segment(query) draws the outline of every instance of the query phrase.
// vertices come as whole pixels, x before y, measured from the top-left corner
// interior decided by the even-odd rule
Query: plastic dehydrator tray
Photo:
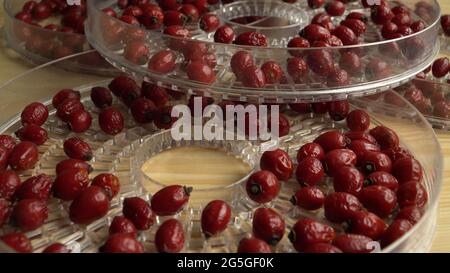
[[[74,224],[68,218],[68,203],[52,197],[49,203],[50,216],[43,226],[26,234],[31,240],[35,252],[39,252],[51,243],[60,242],[67,245],[75,252],[96,252],[107,236],[109,224],[114,216],[120,214],[122,201],[124,197],[139,196],[149,200],[154,192],[162,185],[140,172],[140,168],[148,157],[174,147],[192,146],[221,148],[245,162],[253,168],[258,168],[259,158],[262,149],[277,146],[286,150],[294,159],[296,152],[301,145],[312,140],[322,132],[332,129],[343,130],[345,123],[332,121],[326,114],[297,114],[289,111],[285,113],[291,124],[290,134],[278,140],[259,144],[243,141],[176,141],[172,139],[170,132],[157,130],[154,125],[138,126],[132,119],[124,106],[118,101],[113,102],[125,115],[125,131],[113,137],[106,135],[100,130],[96,121],[98,112],[89,99],[90,87],[107,85],[111,79],[93,78],[71,73],[51,74],[52,65],[47,65],[25,74],[0,89],[0,108],[3,113],[14,113],[39,96],[49,106],[50,116],[44,127],[49,131],[49,140],[39,148],[40,160],[34,169],[20,173],[22,180],[39,173],[54,175],[55,164],[65,157],[62,147],[63,140],[73,135],[57,117],[49,99],[58,90],[71,87],[82,92],[82,98],[86,108],[93,114],[93,123],[91,128],[79,136],[88,141],[95,152],[91,163],[94,169],[91,178],[100,172],[111,172],[120,178],[121,190],[118,196],[111,201],[111,208],[106,216],[86,226]],[[419,252],[428,250],[432,242],[436,221],[437,202],[441,186],[442,159],[438,142],[432,129],[420,113],[397,94],[391,93],[391,97],[405,102],[402,107],[394,107],[388,99],[376,102],[369,98],[349,100],[352,108],[360,108],[371,114],[372,126],[382,124],[394,129],[399,135],[402,146],[408,149],[422,164],[424,171],[424,183],[428,192],[429,200],[425,213],[419,222],[404,236],[383,250],[387,252]],[[186,243],[183,252],[235,252],[239,240],[251,230],[252,211],[258,206],[248,199],[243,188],[244,177],[231,185],[220,187],[210,187],[194,190],[188,206],[176,216],[183,224],[186,236]],[[222,235],[205,239],[200,229],[199,219],[202,207],[213,198],[221,198],[229,202],[233,210],[233,217],[227,229]],[[314,213],[302,211],[288,202],[294,190],[300,187],[294,178],[284,183],[279,196],[272,202],[266,205],[274,208],[285,217],[287,228],[285,237],[274,250],[278,252],[293,252],[294,250],[287,238],[288,230],[299,216],[304,215],[325,221],[322,209]],[[146,251],[154,251],[153,237],[157,227],[166,218],[158,217],[157,222],[151,229],[139,233],[138,239],[144,243]],[[12,133],[21,126],[19,114],[10,119],[3,120],[0,126],[0,133]],[[31,84],[36,92],[22,98],[18,102],[12,94],[19,94]],[[17,229],[13,226],[8,225],[0,229],[0,235]],[[36,77],[49,79],[44,86],[42,81],[35,81]],[[186,99],[182,98],[171,103],[184,103]],[[321,187],[326,191],[330,190],[325,182]],[[333,225],[339,233],[343,227]],[[0,251],[5,251],[0,244]],[[62,76],[65,80],[60,82]]]
[[[88,2],[88,18],[85,32],[90,43],[110,62],[122,71],[159,82],[161,85],[182,91],[195,91],[225,99],[279,103],[308,102],[327,101],[345,99],[350,96],[359,96],[368,95],[383,91],[406,82],[430,65],[439,51],[439,42],[438,37],[440,12],[439,5],[433,0],[420,1],[428,5],[427,13],[413,13],[414,19],[422,19],[427,25],[426,29],[412,35],[392,40],[380,41],[379,29],[372,23],[368,24],[365,44],[327,48],[333,55],[336,62],[342,52],[352,51],[362,55],[362,62],[366,64],[375,59],[388,63],[389,71],[380,76],[373,76],[369,70],[351,78],[349,84],[344,86],[327,86],[326,79],[311,72],[299,83],[295,81],[284,71],[287,81],[281,84],[268,84],[261,88],[246,87],[235,77],[230,68],[230,60],[234,53],[240,50],[251,52],[258,66],[269,60],[277,61],[285,71],[286,61],[291,55],[306,56],[318,48],[287,49],[285,44],[310,22],[312,16],[323,9],[312,10],[307,7],[305,0],[296,5],[274,0],[239,1],[229,4],[217,6],[215,12],[221,17],[222,23],[232,24],[236,33],[251,30],[261,32],[267,35],[269,40],[269,47],[256,47],[217,43],[213,42],[213,33],[208,34],[198,29],[196,24],[187,26],[192,34],[191,38],[177,38],[163,34],[159,31],[147,30],[138,26],[131,26],[102,12],[104,8],[111,7],[117,10],[116,1],[93,0]],[[182,54],[177,53],[176,69],[167,74],[159,74],[149,71],[146,63],[142,65],[135,64],[124,57],[124,49],[132,34],[138,34],[150,51],[150,56],[173,45],[183,45],[183,48],[200,45],[216,55],[217,65],[215,69],[216,79],[211,85],[189,79],[184,69]],[[240,25],[230,20],[250,15],[282,19],[289,21],[281,26]],[[358,1],[347,4],[346,14],[351,11],[360,11],[370,16],[370,9],[363,9]],[[406,0],[401,2],[414,12],[417,0]],[[335,17],[333,22],[337,23],[343,18]]]
[[[3,34],[8,46],[18,53],[23,59],[35,65],[43,64],[48,62],[54,60],[77,53],[89,51],[91,54],[84,54],[82,58],[75,59],[71,62],[67,62],[59,68],[86,73],[92,73],[102,75],[113,75],[118,74],[117,70],[102,58],[98,52],[94,51],[87,41],[85,35],[77,33],[69,33],[45,29],[43,26],[37,26],[29,24],[15,18],[15,15],[22,10],[23,5],[28,0],[4,0],[3,6],[4,10],[4,25]],[[58,18],[51,17],[50,19],[46,19],[46,23],[54,23]]]

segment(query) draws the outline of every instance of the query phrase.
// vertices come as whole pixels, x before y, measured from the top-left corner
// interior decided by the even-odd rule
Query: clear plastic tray
[[[308,24],[313,15],[321,10],[304,9],[305,3],[292,5],[292,11],[300,7],[299,13],[289,13],[286,7],[287,3],[273,0],[269,1],[257,0],[236,2],[219,7],[216,12],[222,17],[222,22],[227,22],[234,17],[246,16],[250,14],[276,18],[289,18],[289,25],[263,27],[256,25],[235,25],[237,33],[250,29],[266,33],[269,39],[269,47],[257,47],[223,44],[211,42],[213,34],[207,34],[201,31],[194,25],[189,25],[193,39],[175,38],[157,31],[151,31],[127,24],[102,12],[102,8],[111,7],[115,8],[116,1],[89,0],[89,16],[86,26],[86,35],[91,44],[112,64],[123,71],[135,75],[149,78],[169,87],[188,92],[199,91],[207,95],[219,97],[225,99],[267,102],[292,103],[298,101],[326,101],[344,99],[350,96],[359,96],[368,95],[383,91],[406,82],[428,66],[433,61],[439,50],[439,42],[438,38],[440,11],[439,5],[433,0],[420,1],[430,6],[426,14],[414,14],[416,20],[420,18],[427,24],[427,28],[410,36],[388,41],[377,41],[379,36],[375,26],[369,23],[367,36],[371,38],[361,45],[327,48],[337,61],[343,52],[352,51],[361,54],[363,64],[379,60],[388,63],[389,71],[373,77],[369,68],[360,75],[351,77],[349,84],[341,87],[327,86],[327,80],[310,71],[301,83],[295,83],[285,70],[286,61],[292,54],[306,56],[318,48],[294,49],[285,47],[290,38],[303,27]],[[182,54],[177,53],[177,67],[169,74],[157,74],[147,69],[147,64],[139,65],[128,60],[123,55],[126,44],[130,39],[130,34],[140,34],[139,38],[150,50],[151,56],[160,50],[167,49],[167,45],[182,44],[184,48],[200,43],[216,55],[217,63],[215,70],[216,80],[210,85],[189,79],[184,70]],[[281,84],[269,84],[262,88],[251,88],[243,86],[230,70],[230,59],[238,50],[245,50],[252,53],[258,66],[269,60],[275,60],[282,66],[288,82]],[[369,13],[368,9],[363,9],[356,3],[350,3],[346,12],[354,10]],[[414,11],[418,0],[404,0],[403,3]],[[334,18],[338,21],[342,18]]]
[[[111,208],[108,215],[87,226],[83,226],[72,223],[67,216],[69,203],[52,198],[49,204],[50,215],[43,227],[25,234],[31,239],[35,253],[39,252],[48,245],[57,241],[66,244],[75,252],[96,252],[107,236],[108,227],[113,217],[121,213],[122,198],[133,196],[140,196],[148,200],[154,192],[143,186],[143,181],[152,183],[155,190],[163,186],[157,181],[152,181],[151,177],[145,177],[138,170],[148,156],[175,147],[190,145],[222,148],[246,162],[254,168],[258,167],[261,150],[274,146],[279,146],[293,156],[301,145],[312,140],[322,132],[331,129],[340,129],[344,127],[343,122],[334,122],[325,114],[306,114],[300,115],[289,111],[285,113],[291,124],[290,134],[276,141],[262,143],[232,142],[221,141],[213,142],[185,142],[173,140],[169,131],[159,131],[152,125],[139,127],[125,110],[126,130],[114,137],[108,136],[101,132],[96,121],[97,110],[89,100],[89,91],[92,86],[107,85],[111,79],[100,77],[77,74],[53,69],[58,64],[49,64],[35,69],[10,81],[0,88],[0,109],[3,114],[0,123],[0,133],[13,133],[20,125],[20,114],[16,114],[23,106],[36,100],[40,100],[49,106],[50,116],[45,125],[50,137],[49,141],[40,147],[40,160],[34,169],[20,173],[22,179],[40,173],[54,175],[55,164],[65,156],[62,147],[63,140],[72,134],[63,123],[55,117],[55,110],[51,107],[50,99],[57,90],[70,87],[81,91],[86,106],[93,115],[93,127],[81,135],[85,138],[95,150],[91,163],[95,170],[91,177],[100,172],[112,172],[119,177],[121,184],[121,192],[111,203]],[[430,248],[435,230],[437,206],[442,183],[442,159],[439,145],[433,130],[421,114],[400,96],[393,92],[386,99],[375,102],[372,98],[354,99],[350,101],[352,108],[360,108],[370,113],[373,125],[383,124],[397,131],[402,146],[407,148],[422,164],[424,171],[424,180],[429,196],[429,202],[423,216],[413,229],[396,242],[383,250],[385,252],[425,252]],[[248,199],[242,187],[244,177],[231,185],[223,188],[205,188],[193,195],[188,207],[175,216],[182,221],[186,232],[186,244],[183,252],[235,252],[239,239],[250,231],[252,211],[257,205]],[[233,205],[233,219],[223,235],[206,240],[200,230],[199,218],[201,214],[201,209],[211,196],[219,196]],[[299,216],[304,215],[323,219],[323,212],[308,214],[295,208],[288,202],[298,183],[285,183],[279,196],[270,205],[284,215],[289,229]],[[158,218],[157,224],[148,231],[140,232],[138,239],[143,242],[147,251],[154,251],[153,240],[157,227],[165,218]],[[286,237],[274,251],[281,252],[294,252]],[[15,229],[11,225],[0,229],[0,235]],[[32,85],[34,92],[24,94],[23,89]],[[11,250],[0,244],[0,252]],[[116,100],[115,104],[124,111],[124,106]],[[404,101],[403,106],[397,106],[397,101]],[[176,104],[182,103],[187,99],[181,98]]]
[[[16,13],[21,11],[23,4],[28,0],[4,0],[3,6],[4,10],[4,36],[8,46],[18,53],[25,60],[35,65],[46,63],[50,61],[82,52],[89,51],[91,54],[84,54],[83,57],[75,60],[77,62],[67,62],[60,68],[78,72],[93,73],[103,75],[114,75],[119,72],[102,58],[98,52],[94,51],[87,41],[84,35],[76,33],[67,33],[48,30],[43,27],[35,26],[24,22],[15,18]],[[47,21],[52,21],[48,18]]]

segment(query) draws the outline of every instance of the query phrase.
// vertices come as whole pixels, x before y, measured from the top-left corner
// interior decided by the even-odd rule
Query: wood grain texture
[[[65,72],[57,70],[51,70],[45,72],[42,78],[28,79],[28,82],[23,82],[23,92],[14,92],[14,90],[8,90],[2,94],[0,94],[3,98],[7,97],[9,101],[0,101],[0,111],[2,114],[0,117],[0,122],[2,122],[21,107],[32,98],[38,99],[42,98],[43,94],[48,94],[48,90],[44,88],[39,89],[31,88],[29,82],[37,80],[53,80],[52,87],[56,85],[61,87],[74,86],[80,85],[84,82],[90,82],[94,77],[87,76],[85,75],[76,80],[67,80],[71,77],[64,78]],[[444,178],[442,191],[440,199],[439,212],[436,236],[432,248],[432,252],[450,252],[450,133],[437,131],[438,136],[444,156],[444,171],[443,176]],[[30,69],[30,65],[5,46],[3,38],[0,44],[0,85],[9,79]],[[193,166],[186,172],[186,176],[192,176],[192,172],[197,172],[197,178],[200,178],[202,173],[208,169],[207,161],[204,166]],[[441,5],[443,14],[450,13],[450,0],[439,0]],[[3,0],[0,0],[0,25],[3,25]],[[238,166],[236,170],[229,169],[230,172],[238,173],[243,171]],[[217,177],[217,179],[229,179],[230,174],[223,174],[223,177]],[[8,103],[10,107],[6,107]],[[217,162],[212,163],[217,165]],[[166,160],[170,161],[170,158]]]

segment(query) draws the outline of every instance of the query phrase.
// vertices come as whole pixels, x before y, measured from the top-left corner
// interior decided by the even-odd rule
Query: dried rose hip
[[[379,146],[370,142],[366,140],[358,139],[354,140],[352,140],[348,146],[348,149],[352,150],[356,155],[357,157],[357,165],[360,166],[363,162],[363,160],[366,154],[370,152],[380,152],[380,150]]]
[[[126,218],[130,219],[138,230],[146,230],[150,228],[154,224],[156,220],[156,216],[152,209],[147,201],[141,198],[137,197],[133,197],[129,198],[125,198],[123,202],[123,214]]]
[[[274,246],[281,240],[284,235],[285,231],[285,223],[282,217],[274,210],[270,208],[257,208],[254,213],[252,222],[253,230],[253,235],[257,238],[263,240],[269,244]]]
[[[297,57],[301,57],[305,54],[304,53],[300,48],[310,48],[310,44],[308,40],[302,37],[294,37],[288,42],[287,47],[291,48],[295,48],[292,50],[289,50],[289,53],[293,56]],[[299,48],[300,49],[294,49],[297,48]]]
[[[56,166],[55,170],[57,175],[58,175],[68,169],[76,168],[77,169],[83,169],[87,171],[89,173],[93,171],[93,169],[91,165],[90,165],[86,162],[82,160],[76,159],[66,159],[61,161],[56,165]]]
[[[333,244],[345,253],[369,253],[373,251],[375,243],[372,239],[368,237],[363,235],[353,234],[343,234],[339,235],[334,239]]]
[[[0,135],[0,148],[4,148],[9,154],[12,151],[16,144],[16,141],[12,136],[8,135]]]
[[[153,55],[150,59],[148,65],[149,70],[156,73],[161,74],[165,74],[170,72],[174,70],[175,69],[176,61],[176,55],[173,51],[169,50],[163,50]]]
[[[109,228],[109,233],[110,235],[118,233],[127,234],[129,234],[136,238],[137,233],[137,230],[135,226],[132,221],[123,216],[115,216],[112,221]]]
[[[136,240],[134,236],[126,233],[117,233],[109,236],[109,237],[105,243],[100,249],[100,252],[107,253],[143,253],[144,249],[143,245],[138,241]]]
[[[30,169],[34,167],[37,162],[39,158],[39,152],[37,147],[34,143],[27,141],[22,141],[16,145],[12,151],[9,156],[8,162],[12,169],[20,171]]]
[[[16,203],[13,211],[12,216],[17,224],[21,229],[25,231],[29,231],[34,230],[42,226],[48,217],[48,210],[47,206],[46,201],[41,200],[37,199],[23,199]]]
[[[92,117],[90,113],[84,110],[82,110],[71,114],[71,115],[68,121],[69,128],[74,132],[77,133],[82,133],[86,131],[90,128],[92,121]]]
[[[157,109],[154,103],[150,100],[144,97],[140,97],[135,100],[131,105],[130,109],[133,117],[138,123],[147,123],[152,122],[154,117],[157,110]]]
[[[302,37],[306,38],[309,42],[318,41],[323,41],[330,37],[331,35],[330,31],[320,25],[316,24],[310,24],[305,27],[305,28],[301,30],[300,35]]]
[[[411,157],[404,157],[395,161],[392,169],[392,173],[397,179],[400,184],[411,181],[418,181],[418,182],[422,181],[423,175],[423,170],[421,164],[415,159]]]
[[[356,196],[346,193],[342,192],[335,192],[328,195],[324,205],[325,215],[328,220],[332,222],[339,223],[349,220],[353,217],[356,211],[360,211],[363,207]]]
[[[9,219],[10,215],[12,211],[12,206],[11,202],[3,198],[0,198],[0,229]]]
[[[293,197],[290,200],[293,205],[296,205],[301,208],[308,210],[316,210],[322,207],[325,202],[325,198],[326,198],[325,194],[318,188],[313,186],[314,187],[304,187],[297,191]]]
[[[237,252],[240,253],[271,253],[272,251],[270,247],[265,241],[255,238],[243,238],[239,243],[238,249]]]
[[[119,76],[115,78],[114,78],[112,82],[108,85],[108,87],[112,92],[115,96],[120,97],[122,96],[122,92],[125,92],[126,90],[130,90],[136,93],[138,93],[139,87],[135,81],[131,78],[124,76]]]
[[[362,140],[376,145],[377,143],[375,138],[368,133],[364,131],[350,131],[345,133],[346,138],[351,142],[357,140]]]
[[[437,78],[441,78],[446,76],[450,70],[450,61],[447,57],[443,57],[436,60],[434,62],[432,66],[432,72],[434,77]]]
[[[395,192],[394,192],[386,187],[377,185],[372,185],[364,188],[360,193],[359,198],[361,202],[367,210],[374,213],[380,217],[384,218],[388,216],[392,213],[394,209],[397,204],[397,198]]]
[[[58,243],[54,243],[44,249],[42,253],[69,253],[72,251],[65,246],[65,245]]]
[[[151,200],[151,205],[152,209],[157,215],[162,216],[174,215],[182,210],[187,204],[189,200],[189,196],[192,191],[192,187],[186,187],[178,185],[172,185],[163,188],[154,194]]]
[[[99,114],[98,120],[99,124],[99,125],[103,132],[107,133],[105,134],[115,135],[123,131],[124,125],[124,119],[122,113],[117,109],[113,107],[109,107],[105,109]]]
[[[11,233],[0,236],[0,241],[1,241],[16,251],[20,253],[31,253],[33,249],[31,242],[23,233],[19,232],[14,232],[16,233]]]
[[[220,21],[219,17],[214,14],[204,14],[200,19],[199,23],[199,27],[206,32],[211,32],[216,30],[220,25]]]
[[[234,41],[235,44],[242,45],[256,46],[265,47],[268,45],[267,37],[264,34],[256,32],[248,31],[250,32],[244,32],[238,35]]]
[[[325,153],[323,149],[319,144],[315,143],[308,143],[304,145],[298,150],[297,157],[297,161],[300,162],[304,159],[308,157],[314,157],[322,161],[325,157]]]
[[[392,162],[388,156],[381,152],[372,151],[368,151],[362,158],[362,159],[360,163],[362,170],[367,174],[369,174],[377,171],[381,171],[390,172],[392,169]]]
[[[330,131],[323,133],[314,140],[314,143],[316,143],[320,145],[326,153],[332,150],[345,148],[347,143],[345,135],[338,131]]]
[[[334,177],[338,170],[344,166],[353,166],[356,164],[357,160],[357,156],[352,150],[346,149],[336,149],[327,153],[323,162],[324,167],[326,172],[331,176]]]
[[[286,68],[288,73],[296,83],[301,83],[303,78],[307,75],[308,71],[308,66],[304,59],[300,57],[292,57],[287,60]]]
[[[79,169],[73,168],[75,169],[68,169],[60,173],[56,178],[53,185],[53,190],[54,196],[63,200],[69,201],[74,199],[88,186],[89,182],[89,175],[86,169]]]
[[[408,220],[402,219],[398,219],[400,220],[394,220],[386,230],[381,239],[381,243],[382,247],[385,247],[397,240],[401,237],[413,227],[413,226]]]
[[[346,192],[352,194],[356,196],[360,193],[363,187],[364,179],[364,175],[357,169],[353,167],[347,166],[343,166],[337,170],[333,179],[333,185],[336,192]]]
[[[78,224],[89,224],[105,216],[109,209],[110,205],[108,196],[105,191],[101,188],[96,186],[89,186],[80,193],[73,201],[70,206],[69,212],[70,220]]]
[[[281,187],[280,183],[277,177],[273,173],[269,171],[262,170],[256,172],[250,176],[246,183],[246,190],[249,198],[258,203],[266,203],[272,201],[278,194]]]
[[[142,84],[141,92],[143,96],[152,101],[157,107],[161,107],[166,105],[169,101],[169,96],[168,92],[165,88],[158,86],[155,84],[144,81]]]
[[[376,215],[370,212],[364,211],[356,211],[350,221],[349,228],[349,232],[366,236],[374,240],[379,240],[382,235],[387,227],[386,223],[380,218]]]
[[[91,160],[93,155],[92,151],[88,143],[87,143],[81,139],[76,137],[72,137],[64,141],[64,151],[69,158],[87,161]]]
[[[215,82],[216,78],[216,76],[214,70],[208,65],[202,62],[198,61],[191,61],[186,67],[188,78],[191,80],[208,84],[211,84]]]
[[[291,176],[293,172],[293,165],[292,161],[289,156],[286,152],[280,149],[276,149],[276,150],[264,152],[260,160],[260,169],[265,170],[272,172],[275,176],[276,175],[279,180],[284,180],[284,181],[288,180]]]
[[[313,244],[322,243],[331,243],[335,237],[335,232],[333,228],[329,226],[308,218],[304,218],[297,221],[292,228],[289,234],[289,239],[297,251],[301,252],[308,246]]]
[[[8,200],[12,200],[16,192],[20,186],[21,185],[21,181],[19,177],[16,173],[15,171],[9,170],[3,170],[5,171],[0,171],[0,198],[2,198]]]
[[[112,97],[111,92],[108,88],[102,87],[92,87],[90,95],[91,99],[96,106],[100,108],[104,108],[112,105],[113,98]]]
[[[229,26],[225,25],[220,27],[215,31],[214,38],[214,42],[218,43],[222,43],[229,44],[234,41],[235,35],[233,29]]]
[[[346,118],[349,112],[349,105],[348,101],[344,100],[346,101],[333,101],[329,103],[329,108],[328,112],[332,120],[338,121],[342,120]]]
[[[349,113],[346,120],[348,128],[353,131],[364,131],[368,129],[370,125],[370,116],[364,111],[357,109],[358,110],[354,110]]]
[[[264,73],[266,82],[270,84],[278,83],[281,79],[283,75],[283,72],[280,66],[277,62],[273,61],[266,61],[261,67],[262,72]]]
[[[382,150],[390,148],[395,148],[399,146],[399,139],[397,134],[392,130],[391,129],[384,126],[377,126],[369,131],[370,134],[376,139],[378,144],[380,145]]]
[[[37,102],[34,102],[25,107],[21,114],[21,121],[23,125],[28,124],[34,124],[38,126],[40,126],[44,124],[47,119],[49,114],[48,111],[47,107],[41,103]]]
[[[382,186],[386,187],[395,192],[398,190],[399,184],[397,180],[394,176],[387,172],[381,171],[377,171],[372,173],[365,178],[364,184],[365,186],[376,185]]]
[[[119,193],[120,189],[120,184],[119,180],[115,175],[108,173],[101,173],[94,178],[91,185],[100,187],[105,190],[111,200],[113,198]]]
[[[345,6],[341,1],[332,1],[326,4],[325,9],[328,14],[332,16],[342,16],[345,11]]]
[[[206,205],[202,212],[201,221],[202,230],[206,237],[212,236],[220,233],[226,229],[231,218],[231,209],[229,205],[225,201],[219,200],[213,200]]]
[[[397,192],[397,197],[400,207],[405,207],[414,205],[418,207],[423,207],[427,203],[428,199],[427,191],[421,183],[416,181],[412,181],[401,184]]]
[[[422,216],[422,212],[421,209],[416,206],[409,206],[401,208],[401,209],[398,213],[395,218],[396,220],[400,219],[404,219],[409,221],[410,223],[414,225],[415,224],[419,221]]]
[[[346,71],[351,75],[358,75],[362,73],[363,69],[363,65],[361,61],[361,58],[356,53],[351,51],[347,51],[347,52],[342,53],[339,61],[339,66]]]
[[[245,68],[254,65],[254,61],[253,57],[250,52],[244,51],[237,51],[232,57],[230,61],[230,65],[233,72],[239,80],[239,78]]]
[[[175,219],[169,219],[164,222],[158,229],[155,235],[155,245],[158,252],[163,253],[178,253],[184,248],[185,238],[183,227],[179,221]]]
[[[23,182],[17,190],[15,195],[19,200],[26,199],[37,199],[47,201],[50,197],[53,181],[51,177],[45,174],[41,174],[36,176],[33,176]]]
[[[22,128],[18,129],[15,133],[18,138],[23,141],[28,141],[32,142],[37,145],[41,145],[45,143],[46,142],[48,138],[48,134],[46,130],[37,125],[29,123],[29,124],[24,125]]]
[[[313,186],[320,182],[325,175],[324,167],[319,159],[312,157],[308,157],[299,162],[296,171],[296,178],[299,183],[303,185]]]

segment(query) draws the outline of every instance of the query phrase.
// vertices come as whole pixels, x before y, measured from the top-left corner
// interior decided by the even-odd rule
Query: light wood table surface
[[[432,248],[432,252],[450,252],[450,133],[440,131],[436,131],[442,150],[444,157],[443,187],[440,200],[439,210],[437,231]],[[0,42],[0,85],[12,78],[30,69],[30,65],[19,57],[13,52],[5,46],[3,40]],[[23,92],[17,93],[13,92],[7,94],[9,104],[14,104],[17,112],[23,104],[23,101],[29,101],[31,96],[39,99],[40,90],[33,90],[33,86],[28,83],[23,84],[24,89]],[[61,87],[76,86],[83,83],[83,79],[87,82],[91,82],[98,77],[85,75],[79,80],[68,80],[63,76],[68,72],[58,71],[52,79],[58,79],[61,83]],[[444,14],[450,12],[450,1],[446,0],[439,0]],[[0,120],[3,121],[15,112],[4,112],[3,109],[0,109]],[[0,0],[1,7],[0,10],[0,26],[3,26],[3,0]],[[4,106],[6,102],[0,101],[0,108]],[[45,78],[41,79],[37,78],[32,80],[47,80],[50,78]],[[193,174],[191,169],[191,176]]]

